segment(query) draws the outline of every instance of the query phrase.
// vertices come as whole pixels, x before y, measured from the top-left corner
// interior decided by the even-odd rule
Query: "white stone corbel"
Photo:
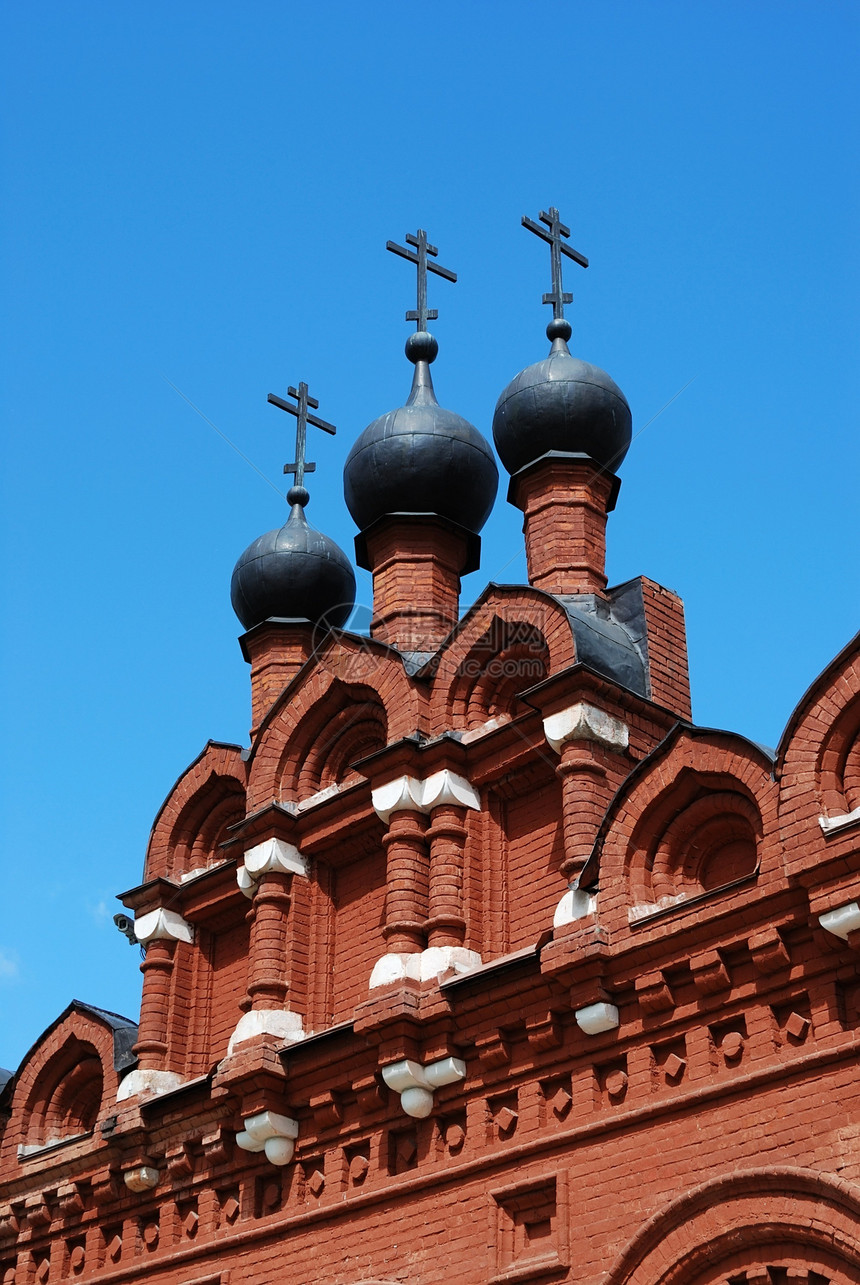
[[[543,719],[544,731],[547,741],[556,752],[560,754],[563,744],[573,740],[583,740],[597,742],[615,750],[626,750],[629,744],[629,730],[627,724],[591,704],[579,702]]]
[[[411,776],[403,775],[372,790],[371,797],[373,807],[382,821],[387,824],[392,813],[399,810],[422,811],[421,794],[422,782]]]
[[[860,931],[860,905],[855,901],[819,915],[819,923],[825,930],[846,941],[850,933]]]
[[[447,769],[444,769],[432,774],[420,783],[420,797],[422,810],[429,813],[435,807],[443,805],[464,807],[480,811],[481,805],[479,795],[467,779]]]
[[[446,1057],[424,1066],[410,1058],[382,1067],[383,1078],[388,1087],[400,1095],[402,1108],[406,1114],[414,1118],[425,1118],[431,1114],[434,1106],[433,1094],[435,1089],[463,1080],[466,1075],[465,1061],[454,1057]]]
[[[237,884],[245,896],[252,898],[258,882],[264,875],[271,873],[291,874],[308,877],[308,862],[296,846],[278,838],[270,838],[254,846],[244,853],[243,864],[237,868]]]
[[[175,1072],[153,1069],[143,1069],[137,1068],[130,1071],[121,1081],[118,1087],[116,1097],[117,1103],[139,1096],[154,1097],[170,1092],[180,1087],[184,1082],[183,1076]]]
[[[590,1035],[596,1035],[617,1028],[619,1024],[619,1012],[617,1006],[604,1002],[598,1002],[576,1010],[574,1015],[577,1024],[584,1033]]]
[[[819,824],[824,834],[828,834],[840,830],[860,821],[860,806],[848,813],[832,816],[821,815],[819,818]]]
[[[463,975],[481,966],[483,957],[477,952],[461,947],[446,946],[442,947],[430,947],[420,952],[408,953],[388,953],[378,959],[372,970],[369,983],[369,989],[409,980],[423,982],[435,980],[450,972]]]
[[[254,1153],[265,1152],[266,1158],[272,1163],[280,1166],[289,1163],[293,1156],[299,1126],[295,1119],[266,1110],[244,1119],[244,1130],[236,1133],[236,1143],[243,1150]]]
[[[301,1015],[286,1009],[251,1009],[241,1016],[228,1044],[227,1056],[231,1056],[239,1045],[264,1034],[271,1034],[287,1044],[299,1042],[305,1038]]]
[[[561,898],[556,908],[553,919],[553,927],[560,927],[587,917],[595,912],[597,901],[596,895],[572,886]]]
[[[194,928],[180,914],[172,910],[160,907],[135,919],[134,929],[137,940],[145,946],[154,940],[173,940],[190,944],[194,938]]]
[[[460,806],[480,811],[480,796],[467,779],[448,769],[443,769],[424,779],[404,775],[372,790],[372,805],[379,816],[386,824],[394,811],[407,810],[428,813],[434,808],[441,805]]]
[[[131,1191],[138,1194],[154,1189],[160,1180],[160,1171],[150,1165],[140,1165],[126,1171],[123,1176],[125,1184]]]

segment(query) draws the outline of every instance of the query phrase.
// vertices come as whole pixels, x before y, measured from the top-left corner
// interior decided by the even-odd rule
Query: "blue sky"
[[[860,11],[854,3],[788,2],[441,3],[418,9],[386,4],[16,2],[3,7],[3,416],[6,427],[3,508],[3,898],[0,904],[0,1065],[11,1067],[73,997],[136,1016],[140,982],[135,953],[113,927],[114,894],[139,882],[149,825],[172,782],[208,738],[245,742],[250,719],[247,674],[229,601],[231,567],[248,542],[283,520],[283,501],[169,385],[174,383],[279,489],[294,446],[286,419],[265,398],[304,378],[339,435],[315,441],[310,519],[351,553],[354,530],[342,500],[341,466],[351,443],[370,419],[405,400],[411,372],[402,354],[415,275],[383,245],[423,226],[460,282],[430,281],[441,353],[433,370],[439,399],[488,433],[496,397],[516,371],[546,354],[548,253],[518,222],[555,203],[592,266],[567,270],[574,353],[607,368],[631,401],[637,438],[621,470],[624,485],[608,530],[610,581],[644,573],[680,592],[686,603],[696,720],[773,744],[805,687],[857,628],[858,126],[855,82]],[[464,583],[464,605],[490,580],[524,580],[520,516],[501,495],[484,534],[483,568]]]

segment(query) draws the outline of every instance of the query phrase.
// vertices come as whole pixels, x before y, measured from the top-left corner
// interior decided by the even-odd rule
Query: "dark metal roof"
[[[408,403],[379,417],[366,428],[351,449],[344,467],[344,496],[353,519],[362,531],[387,513],[435,513],[473,532],[479,532],[490,514],[498,488],[498,470],[492,449],[480,432],[463,417],[437,404],[429,365],[436,353],[436,341],[428,333],[416,332],[407,345],[407,354],[416,365]]]
[[[246,549],[235,566],[231,584],[231,603],[246,631],[268,618],[305,618],[316,624],[324,620],[327,627],[341,627],[349,617],[355,601],[355,575],[346,556],[336,543],[308,524],[301,503],[294,503],[285,526],[261,536]]]
[[[493,418],[493,436],[498,453],[506,469],[513,474],[549,451],[582,452],[605,468],[614,472],[624,459],[632,439],[632,416],[624,394],[605,371],[571,355],[564,339],[557,335],[547,358],[524,369],[507,386],[498,399]]]
[[[611,596],[608,601],[594,595],[553,595],[566,611],[574,636],[577,660],[624,687],[646,698],[650,696],[646,658],[635,640],[636,629],[631,630],[629,620],[629,601],[625,601],[628,617],[623,624],[614,611]],[[644,617],[640,585],[639,604]],[[643,617],[641,633],[645,633]]]

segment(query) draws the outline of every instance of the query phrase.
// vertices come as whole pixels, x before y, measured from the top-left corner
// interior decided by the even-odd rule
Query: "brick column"
[[[313,647],[313,627],[309,621],[271,619],[265,621],[251,629],[239,639],[244,659],[251,665],[252,736],[279,694],[289,683],[309,657]]]
[[[243,1007],[256,1010],[283,1009],[289,987],[286,972],[292,875],[279,872],[269,872],[260,878],[254,891],[251,914],[251,928],[249,948],[247,1000]]]
[[[464,850],[467,834],[465,823],[467,808],[451,804],[444,804],[433,808],[427,835],[430,845],[429,913],[426,925],[428,945],[432,947],[462,946],[465,940],[466,922],[463,911],[463,874]]]
[[[145,958],[140,966],[143,977],[143,987],[138,1038],[133,1051],[137,1054],[139,1070],[158,1070],[164,1068],[168,1046],[167,1041],[170,991],[176,944],[176,940],[164,939],[153,939],[147,944]]]
[[[590,912],[590,898],[578,886],[578,880],[593,848],[599,826],[609,801],[611,788],[605,763],[607,752],[626,753],[629,740],[628,726],[619,719],[585,702],[579,702],[543,718],[544,732],[550,746],[561,756],[556,771],[562,780],[562,809],[564,857],[559,871],[570,887],[557,908],[554,922],[556,927]]]
[[[459,617],[460,576],[477,565],[476,549],[477,537],[453,523],[430,514],[394,514],[381,519],[361,534],[356,543],[359,564],[372,571],[373,579],[373,615],[370,630],[373,637],[407,651],[435,651],[455,626]]]
[[[288,968],[290,952],[290,911],[294,878],[307,876],[307,862],[295,845],[280,839],[270,838],[245,851],[243,864],[237,872],[239,887],[252,900],[248,966],[247,996],[240,1006],[245,1010],[230,1039],[227,1051],[230,1056],[241,1044],[263,1037],[274,1036],[284,1043],[303,1038],[302,1016],[287,1006],[287,997],[290,987]]]
[[[571,741],[564,745],[556,771],[562,781],[564,858],[559,871],[570,886],[576,882],[591,852],[600,822],[607,806],[609,793],[606,768],[594,757],[594,748],[586,743]]]
[[[524,530],[529,584],[548,592],[561,594],[604,593],[607,581],[605,570],[607,514],[614,506],[618,483],[614,475],[603,471],[588,457],[552,452],[515,474],[511,481],[509,498],[524,514]]]
[[[425,947],[424,931],[428,902],[428,859],[425,834],[427,821],[419,811],[399,809],[390,815],[387,833],[383,839],[387,861],[386,921],[383,931],[387,953],[409,954],[419,952]]]

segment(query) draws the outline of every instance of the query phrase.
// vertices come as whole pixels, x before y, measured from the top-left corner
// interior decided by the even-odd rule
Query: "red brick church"
[[[417,264],[418,306],[405,352],[415,371],[407,403],[377,419],[355,441],[345,467],[345,499],[358,528],[356,559],[374,578],[370,637],[348,632],[355,578],[345,553],[306,521],[307,431],[331,430],[304,384],[274,402],[297,417],[297,451],[286,525],[257,539],[237,562],[231,589],[251,678],[250,746],[209,742],[172,788],[152,827],[144,883],[121,896],[145,954],[139,1023],[75,1000],[40,1037],[0,1093],[0,1284],[145,1282],[149,1285],[474,1285],[526,1282],[586,1285],[842,1285],[860,1281],[860,879],[860,643],[853,641],[803,694],[774,753],[736,734],[692,723],[683,610],[679,597],[645,577],[609,588],[605,574],[605,530],[632,430],[626,398],[606,372],[571,355],[561,270],[568,232],[553,209],[529,226],[552,247],[550,354],[519,373],[498,398],[492,430],[512,504],[522,511],[529,583],[490,586],[461,618],[460,576],[478,565],[481,529],[497,496],[495,453],[474,426],[437,403],[430,371],[438,346],[427,330],[427,271],[450,278],[421,231],[393,250]]]

